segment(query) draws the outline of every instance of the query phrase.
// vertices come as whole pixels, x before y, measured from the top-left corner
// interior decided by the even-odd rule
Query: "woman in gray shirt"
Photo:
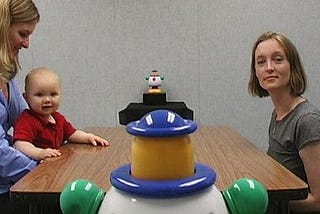
[[[319,165],[320,161],[320,111],[311,104],[307,99],[302,96],[307,85],[305,72],[298,52],[295,46],[285,35],[274,32],[268,32],[261,35],[254,44],[252,51],[251,68],[251,72],[248,89],[253,96],[264,97],[270,96],[274,107],[269,127],[269,147],[267,153],[273,158],[309,184],[309,193],[307,198],[303,200],[290,201],[290,209],[295,212],[301,212],[306,213],[315,212],[320,213],[320,169]]]

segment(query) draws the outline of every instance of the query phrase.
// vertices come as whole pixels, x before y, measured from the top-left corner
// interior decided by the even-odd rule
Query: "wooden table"
[[[130,163],[130,148],[133,137],[126,132],[124,127],[110,128],[91,128],[85,129],[104,137],[110,141],[111,147],[94,147],[90,145],[82,144],[66,144],[61,148],[62,156],[57,158],[47,159],[34,170],[24,177],[11,188],[11,199],[31,204],[30,209],[30,213],[41,213],[47,204],[59,205],[59,195],[67,183],[79,178],[85,178],[93,181],[106,190],[110,188],[109,175],[113,170],[125,164]],[[270,201],[270,205],[268,213],[288,213],[287,204],[289,200],[306,198],[308,191],[308,186],[301,180],[264,153],[237,132],[227,127],[201,127],[191,135],[195,148],[196,162],[206,164],[214,169],[217,174],[217,180],[215,184],[218,189],[222,190],[226,189],[236,180],[243,177],[254,178],[258,180],[264,184],[268,192]],[[42,204],[39,209],[38,204]]]

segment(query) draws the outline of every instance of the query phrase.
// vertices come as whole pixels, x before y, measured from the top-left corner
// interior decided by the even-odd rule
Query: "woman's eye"
[[[265,60],[258,60],[257,63],[259,65],[263,65],[265,62]]]
[[[276,63],[280,63],[284,60],[283,59],[282,57],[278,57],[275,59]]]
[[[27,38],[29,35],[29,33],[25,32],[19,32],[20,37],[23,38]]]

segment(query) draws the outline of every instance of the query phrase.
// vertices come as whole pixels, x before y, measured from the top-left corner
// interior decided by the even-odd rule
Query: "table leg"
[[[270,201],[269,205],[268,206],[267,212],[265,213],[270,214],[289,214],[290,212],[288,206],[288,201]]]
[[[59,206],[55,204],[50,205],[46,204],[37,204],[31,203],[33,204],[29,204],[29,214],[62,214],[62,212]]]
[[[29,204],[29,212],[27,213],[32,214],[42,214],[42,206],[39,204]]]

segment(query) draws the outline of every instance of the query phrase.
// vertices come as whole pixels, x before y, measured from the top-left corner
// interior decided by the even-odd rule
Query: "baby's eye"
[[[40,97],[44,96],[43,95],[42,93],[36,93],[35,96]]]

